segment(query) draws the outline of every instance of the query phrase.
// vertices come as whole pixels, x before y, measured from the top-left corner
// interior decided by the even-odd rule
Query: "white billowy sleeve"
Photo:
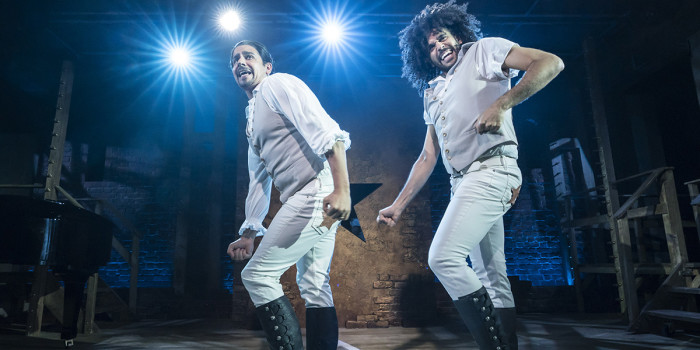
[[[245,216],[246,218],[239,231],[239,236],[247,229],[257,231],[257,236],[263,235],[267,229],[263,227],[262,223],[269,210],[271,188],[272,180],[266,171],[264,166],[259,157],[249,145],[248,155],[249,187],[245,205]]]
[[[513,69],[503,72],[502,67],[506,57],[512,48],[519,45],[504,38],[492,37],[488,37],[477,41],[474,47],[476,50],[475,59],[478,71],[481,76],[490,81],[504,80],[512,78],[519,74],[519,70]]]
[[[349,133],[340,129],[339,125],[326,113],[315,95],[306,84],[299,79],[291,75],[282,73],[276,73],[266,78],[260,89],[263,99],[274,112],[284,115],[291,122],[316,154],[322,156],[331,149],[337,141],[343,141],[346,149],[350,147]]]

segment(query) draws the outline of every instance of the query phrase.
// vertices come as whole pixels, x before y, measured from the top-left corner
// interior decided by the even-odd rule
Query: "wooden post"
[[[699,103],[700,101],[700,31],[690,37],[689,41],[691,48],[691,66],[695,83],[696,91]]]
[[[44,199],[56,201],[57,197],[56,189],[60,182],[65,140],[71,100],[74,77],[74,71],[72,61],[63,61],[55,111],[55,115],[49,154],[46,180],[44,188]],[[29,303],[29,308],[27,324],[27,335],[40,335],[42,325],[45,296],[48,280],[51,276],[46,265],[37,265],[35,269]]]
[[[625,237],[620,238],[616,220],[613,216],[620,206],[618,192],[614,184],[616,179],[613,161],[601,82],[593,39],[589,38],[584,41],[584,56],[586,65],[595,129],[602,175],[602,184],[604,188],[606,200],[606,208],[610,230],[618,290],[621,312],[624,313],[628,311],[628,305],[637,302],[633,268],[631,255],[626,254],[632,248],[622,246],[629,243],[629,235],[628,231]],[[630,323],[637,316],[628,312]]]
[[[698,184],[700,183],[700,179],[691,181],[684,183],[688,188],[691,200],[691,204],[693,212],[694,222],[695,220],[696,228],[698,233],[698,237],[700,240],[700,203],[693,204],[693,201],[698,198],[700,198],[700,192]]]
[[[628,318],[631,324],[638,317],[640,310],[637,295],[637,285],[635,280],[634,271],[633,256],[631,248],[631,241],[629,227],[629,220],[626,216],[617,220],[617,254],[615,257],[616,274],[622,279],[618,279],[618,289],[622,288],[623,297],[622,301],[626,301]]]
[[[57,200],[56,186],[60,183],[62,164],[69,112],[72,94],[72,89],[74,78],[73,64],[69,61],[64,61],[59,85],[55,116],[49,155],[44,198],[46,200]]]
[[[661,175],[661,186],[660,201],[661,205],[665,205],[667,209],[662,215],[671,263],[674,268],[677,264],[688,262],[688,257],[685,239],[675,186],[675,181],[672,169],[667,169]]]
[[[87,334],[91,334],[95,333],[96,328],[94,323],[96,303],[97,297],[98,283],[99,279],[98,273],[94,273],[88,278],[87,283],[87,288],[85,305],[84,320],[82,329],[83,333]]]

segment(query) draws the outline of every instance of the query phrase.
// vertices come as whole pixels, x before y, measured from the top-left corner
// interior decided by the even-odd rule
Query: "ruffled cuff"
[[[348,150],[350,148],[351,142],[348,131],[339,130],[338,132],[331,134],[326,143],[318,154],[320,156],[322,156],[333,148],[334,144],[339,141],[343,142],[345,146],[345,150]]]
[[[249,229],[257,232],[255,237],[260,237],[264,235],[266,232],[266,228],[261,224],[263,223],[255,222],[250,222],[246,219],[239,230],[239,236],[241,236],[245,231]]]

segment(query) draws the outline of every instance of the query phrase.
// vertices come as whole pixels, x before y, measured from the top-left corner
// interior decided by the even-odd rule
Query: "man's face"
[[[234,49],[231,59],[232,72],[238,85],[247,93],[251,93],[262,81],[266,77],[271,73],[272,69],[271,63],[264,63],[258,51],[253,47],[249,45],[240,45]]]
[[[445,27],[440,29],[432,29],[427,38],[428,48],[431,62],[439,69],[444,72],[446,72],[456,63],[458,54],[462,41],[456,38]]]

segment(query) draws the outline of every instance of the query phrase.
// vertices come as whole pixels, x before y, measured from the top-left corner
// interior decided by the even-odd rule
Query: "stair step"
[[[700,288],[684,287],[672,287],[670,290],[671,292],[681,294],[687,294],[700,295]]]
[[[647,315],[661,318],[681,321],[693,323],[700,324],[700,313],[676,310],[654,310],[646,312]]]

